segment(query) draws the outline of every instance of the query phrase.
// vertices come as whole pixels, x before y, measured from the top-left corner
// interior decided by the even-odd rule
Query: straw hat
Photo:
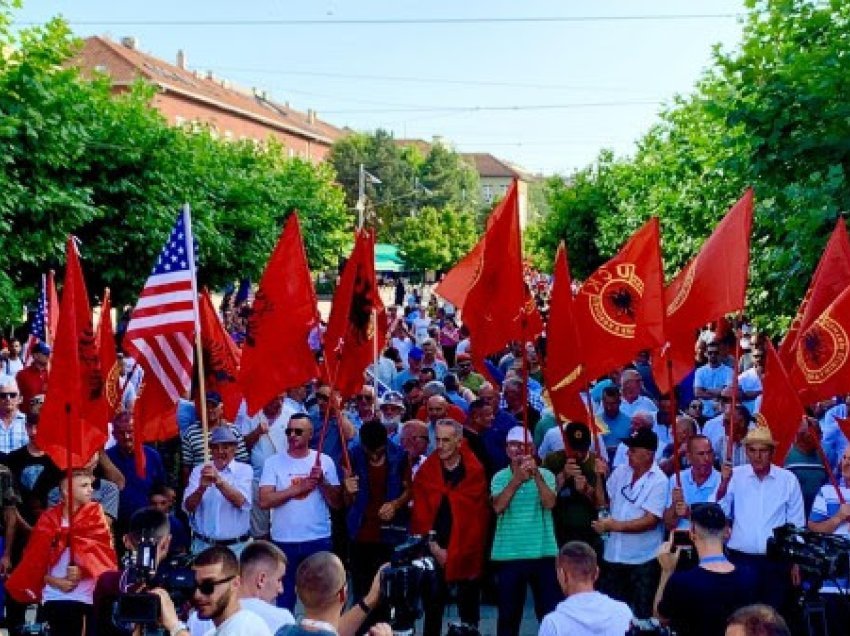
[[[749,431],[742,442],[745,447],[750,445],[763,444],[776,447],[777,443],[772,436],[770,429],[765,426],[756,426]]]

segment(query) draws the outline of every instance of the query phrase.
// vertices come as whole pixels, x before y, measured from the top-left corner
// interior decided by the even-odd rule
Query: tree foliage
[[[447,269],[463,257],[471,248],[477,239],[474,215],[469,212],[459,212],[449,208],[438,209],[427,205],[417,213],[402,220],[397,238],[400,254],[411,269],[421,271]]]
[[[840,1],[786,0],[750,0],[741,46],[731,53],[715,49],[714,62],[690,95],[676,98],[640,142],[633,157],[614,159],[604,152],[595,166],[581,171],[548,190],[552,212],[532,234],[535,250],[551,262],[556,242],[550,232],[567,237],[571,259],[595,260],[592,251],[580,258],[571,244],[587,244],[588,232],[594,232],[594,245],[601,258],[611,256],[644,220],[653,214],[661,217],[666,273],[672,277],[696,251],[731,204],[738,199],[749,184],[755,188],[756,204],[748,312],[773,333],[781,333],[794,313],[838,214],[850,207],[850,105],[844,97],[850,87],[850,3]],[[589,206],[595,206],[593,218],[589,219]]]
[[[333,168],[288,158],[278,144],[228,143],[204,131],[197,133],[171,127],[150,104],[154,88],[140,84],[119,96],[113,95],[107,78],[87,82],[65,64],[79,45],[61,19],[13,35],[7,28],[11,12],[7,3],[0,6],[0,99],[0,289],[0,321],[18,323],[23,303],[34,298],[40,276],[48,267],[61,268],[66,235],[78,235],[91,294],[109,285],[117,302],[133,302],[183,202],[190,202],[200,251],[200,282],[215,287],[241,276],[257,278],[290,210],[299,209],[311,264],[316,268],[334,265],[349,237],[351,218],[345,208],[343,191],[334,185]]]
[[[333,146],[329,158],[345,191],[347,203],[351,209],[357,203],[359,191],[359,168],[362,163],[366,171],[380,180],[380,185],[367,179],[365,186],[368,213],[377,217],[378,239],[397,244],[407,220],[423,206],[467,212],[476,211],[480,204],[480,185],[477,173],[459,154],[439,143],[431,144],[424,156],[417,147],[399,145],[389,132],[378,130],[373,134],[355,133],[338,140]]]

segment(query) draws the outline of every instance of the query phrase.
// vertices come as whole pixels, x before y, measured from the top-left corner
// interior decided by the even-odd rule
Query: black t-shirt
[[[729,573],[716,573],[697,566],[688,570],[674,572],[667,584],[658,607],[660,615],[670,620],[673,627],[680,636],[714,636],[725,633],[727,619],[737,609],[756,602],[757,580],[756,572],[746,566],[736,565],[735,570]]]
[[[436,534],[436,541],[439,546],[444,549],[448,547],[452,526],[452,515],[448,497],[443,496],[440,503],[436,516],[433,529]],[[462,481],[465,476],[465,468],[462,461],[454,468],[449,470],[444,467],[442,469],[444,480],[451,488],[455,488]]]
[[[21,499],[19,510],[21,515],[28,524],[34,526],[39,516],[48,506],[48,493],[58,485],[63,477],[63,473],[46,453],[41,456],[33,456],[25,445],[11,452],[6,459],[6,464],[14,476],[15,487]]]

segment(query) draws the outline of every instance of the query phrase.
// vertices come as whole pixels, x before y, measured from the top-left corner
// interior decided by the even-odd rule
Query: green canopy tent
[[[398,248],[395,245],[378,243],[375,246],[375,268],[377,273],[397,273],[407,271],[407,266],[400,256]]]

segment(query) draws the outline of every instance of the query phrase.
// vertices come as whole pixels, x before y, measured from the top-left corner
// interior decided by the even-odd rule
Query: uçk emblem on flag
[[[850,341],[847,334],[842,325],[827,314],[820,317],[815,322],[805,333],[801,345],[797,351],[797,363],[809,384],[822,384],[831,378],[837,371],[843,367],[850,352]]]
[[[634,338],[636,331],[636,318],[638,311],[637,307],[643,295],[644,283],[636,272],[636,266],[631,263],[620,263],[615,266],[612,271],[604,267],[597,270],[586,282],[584,287],[591,313],[598,325],[606,331],[618,337]]]
[[[127,329],[125,339],[132,354],[158,380],[169,397],[175,402],[182,394],[190,389],[194,358],[193,347],[196,320],[194,290],[194,249],[187,205],[180,215],[143,289]]]

